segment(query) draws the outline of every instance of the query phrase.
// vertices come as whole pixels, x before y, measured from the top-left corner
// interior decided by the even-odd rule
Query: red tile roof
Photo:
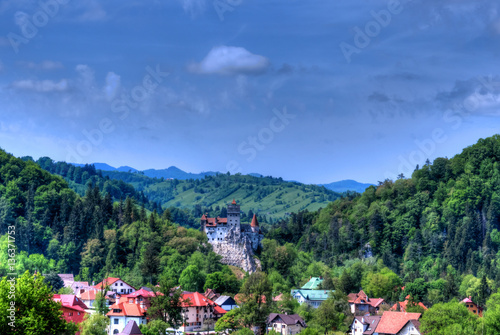
[[[227,313],[227,311],[226,311],[221,307],[216,305],[214,308],[215,314],[219,314],[221,315]]]
[[[416,313],[394,312],[387,311],[384,312],[380,321],[375,330],[376,333],[389,334],[397,334],[406,324],[410,320],[417,320],[421,317],[421,313]]]
[[[354,304],[367,304],[373,307],[379,306],[383,301],[384,303],[384,299],[380,298],[369,298],[362,289],[359,293],[350,293],[348,296],[348,302]]]
[[[237,203],[236,202],[234,198],[232,202],[233,205]]]
[[[207,223],[206,226],[209,227],[214,227],[218,224],[222,223],[226,223],[227,225],[227,218],[222,218],[219,217],[215,218],[206,218]],[[203,221],[203,216],[202,219]]]
[[[110,306],[110,311],[105,315],[110,316],[133,316],[140,317],[144,316],[144,314],[146,310],[142,308],[141,307],[141,306],[137,304],[124,302],[120,302]],[[115,310],[122,310],[119,312],[115,312]]]
[[[110,286],[117,281],[121,279],[119,278],[108,277],[101,282],[94,286],[95,288],[100,289],[104,286]]]
[[[197,307],[212,306],[216,306],[215,302],[207,298],[200,293],[198,292],[185,292],[182,296],[183,301],[182,303],[182,307]]]
[[[62,295],[56,294],[53,296],[53,300],[61,303],[63,307],[64,307],[82,312],[89,308],[83,302],[83,301],[74,295]]]
[[[154,292],[146,290],[143,288],[142,288],[139,290],[134,292],[127,295],[125,296],[128,298],[132,297],[133,298],[141,296],[144,297],[153,297],[155,296]]]

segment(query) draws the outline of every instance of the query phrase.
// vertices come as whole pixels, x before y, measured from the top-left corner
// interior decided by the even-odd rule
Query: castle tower
[[[257,219],[256,214],[254,214],[251,223],[251,229],[253,233],[259,233],[260,229],[259,224]]]
[[[240,221],[240,206],[236,203],[237,202],[233,199],[232,203],[227,205],[227,220],[228,228],[230,229],[234,227],[237,234],[240,234],[241,230]]]
[[[206,233],[206,229],[207,219],[208,214],[203,214],[201,218],[201,227],[202,231]]]

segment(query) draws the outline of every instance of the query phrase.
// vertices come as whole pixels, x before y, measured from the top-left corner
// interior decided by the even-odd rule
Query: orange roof
[[[140,305],[136,304],[132,304],[123,302],[121,302],[110,306],[110,311],[105,315],[110,316],[135,316],[140,317],[144,316],[145,312],[145,309],[141,308]],[[120,312],[116,312],[113,310],[118,310],[116,309],[122,310]]]
[[[254,213],[253,218],[251,222],[251,226],[254,227],[258,227],[259,225],[258,221],[257,220],[256,213],[255,215]]]
[[[83,300],[94,300],[96,299],[96,295],[95,290],[90,290],[82,293],[80,297]]]
[[[392,312],[386,311],[384,312],[380,321],[375,331],[376,333],[393,334],[397,334],[406,324],[410,320],[418,320],[422,314],[418,313]]]
[[[237,203],[236,202],[234,198],[232,202],[233,205]]]
[[[227,312],[221,307],[216,305],[214,309],[215,310],[215,314],[224,314]]]
[[[400,311],[405,312],[406,312],[406,308],[408,303],[409,303],[410,295],[406,295],[406,300],[402,302],[399,302],[400,307]],[[425,310],[429,309],[421,302],[418,302],[418,306],[420,306]],[[393,305],[390,310],[395,311],[397,310],[397,303]]]
[[[207,218],[205,214],[203,214],[201,218],[201,220],[206,220]]]
[[[110,286],[117,281],[121,279],[119,278],[108,277],[101,282],[94,286],[96,288],[100,289],[104,286]]]
[[[212,306],[216,306],[215,302],[214,302],[201,294],[202,293],[196,292],[185,292],[182,296],[183,301],[182,303],[182,307],[195,307]]]

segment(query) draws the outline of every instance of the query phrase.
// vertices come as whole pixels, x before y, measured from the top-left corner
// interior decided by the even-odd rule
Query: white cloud
[[[106,77],[106,83],[103,90],[107,100],[109,101],[113,100],[120,87],[121,81],[120,79],[121,77],[113,72],[108,72],[107,76]]]
[[[82,64],[80,64],[76,66],[76,70],[80,75],[80,80],[85,88],[89,89],[93,88],[94,84],[94,72],[88,65]]]
[[[269,60],[263,56],[253,54],[244,48],[240,47],[224,46],[219,46],[213,48],[203,60],[199,63],[194,63],[189,66],[189,70],[192,72],[202,74],[256,74],[264,72],[269,66]]]
[[[68,90],[69,86],[66,79],[62,79],[58,82],[50,80],[44,80],[40,81],[34,80],[22,80],[16,81],[11,84],[11,87],[20,90],[40,92],[44,93],[51,92],[62,92]]]

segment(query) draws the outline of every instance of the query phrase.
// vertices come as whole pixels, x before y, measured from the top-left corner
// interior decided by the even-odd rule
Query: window
[[[118,329],[115,329],[113,332],[113,334],[118,334],[119,330],[118,332]]]
[[[79,313],[78,311],[78,315],[81,315],[80,311]]]
[[[72,316],[73,314],[74,313],[70,312],[69,311],[68,316]]]
[[[120,286],[123,286],[123,283],[120,283]]]
[[[114,318],[114,324],[119,324],[119,322],[118,318]]]

